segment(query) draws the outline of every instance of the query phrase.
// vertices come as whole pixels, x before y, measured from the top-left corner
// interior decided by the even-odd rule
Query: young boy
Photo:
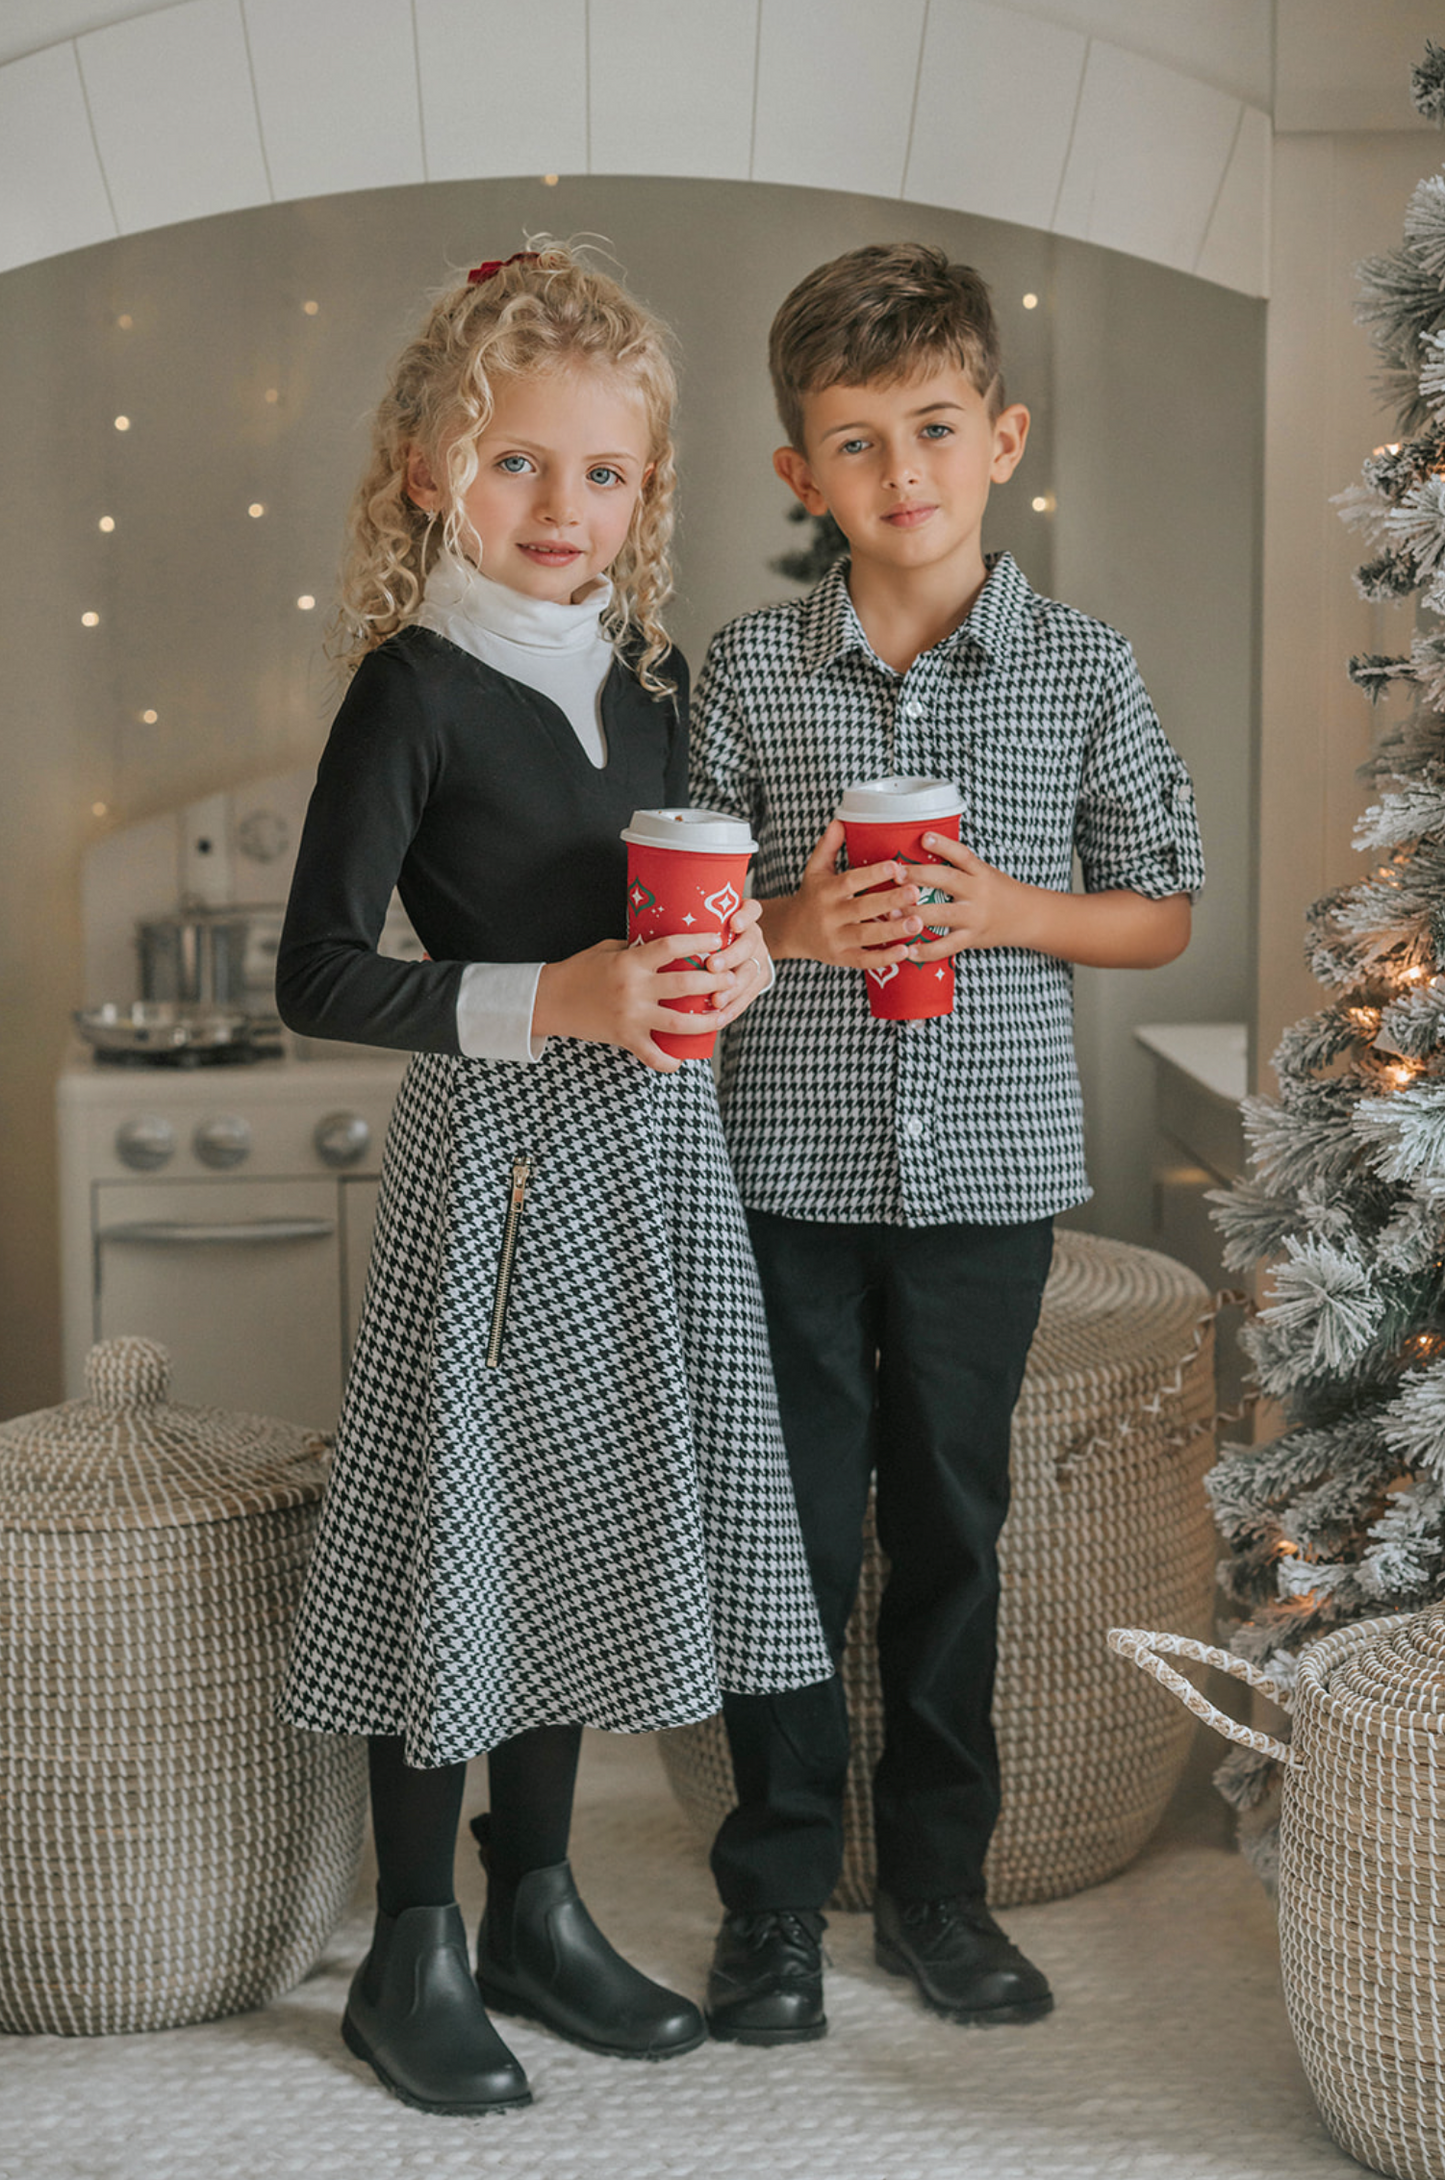
[[[879,1539],[891,1565],[877,1635],[886,1743],[874,1782],[877,1958],[948,2019],[983,2022],[1035,2020],[1053,2004],[1045,1977],[1000,1932],[984,1905],[984,1860],[1000,1797],[991,1714],[998,1590],[996,1542],[1007,1508],[1010,1423],[1051,1257],[1053,1215],[1087,1197],[1071,1019],[1071,963],[1148,968],[1182,952],[1203,868],[1188,778],[1156,720],[1126,642],[1112,629],[1033,592],[1008,554],[984,558],[980,529],[991,485],[1009,478],[1024,452],[1029,412],[1006,401],[988,289],[976,273],[921,245],[868,245],[819,268],[792,290],[771,328],[770,367],[786,440],[773,465],[811,514],[832,513],[851,551],[809,596],[735,620],[712,643],[693,714],[693,800],[746,817],[758,834],[757,887],[778,981],[770,1000],[729,1033],[723,1072],[724,1117],[762,1277],[785,1436],[823,1625],[838,1656],[860,1574],[862,1517],[875,1475]],[[802,2041],[824,2034],[820,1911],[839,1876],[848,1745],[845,1697],[838,1679],[782,1695],[728,1697],[726,1717],[739,1795],[711,1857],[725,1910],[707,1993],[713,2035],[757,2044]],[[963,790],[963,845],[935,836],[926,923],[906,864],[837,870],[844,831],[832,815],[846,786],[888,775],[941,778]],[[895,1024],[870,1017],[863,969],[904,959],[954,960],[958,995],[951,1015]],[[1088,891],[1070,892],[1074,851]]]

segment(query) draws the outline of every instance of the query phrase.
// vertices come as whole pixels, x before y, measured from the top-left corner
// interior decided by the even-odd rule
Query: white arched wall
[[[976,0],[413,0],[190,0],[149,8],[114,0],[19,0],[0,31],[0,271],[147,228],[268,203],[358,189],[531,173],[671,175],[794,184],[936,204],[1111,247],[1257,296],[1267,293],[1270,0],[1062,0],[1053,9]]]

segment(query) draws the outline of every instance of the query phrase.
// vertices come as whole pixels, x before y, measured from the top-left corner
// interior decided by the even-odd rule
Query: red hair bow
[[[467,284],[482,284],[506,266],[517,263],[538,263],[540,253],[525,251],[514,254],[505,260],[489,260],[470,270],[467,276]]]

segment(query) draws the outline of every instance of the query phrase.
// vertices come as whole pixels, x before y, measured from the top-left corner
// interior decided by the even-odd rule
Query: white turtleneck
[[[457,555],[445,552],[429,576],[418,622],[487,664],[547,696],[566,714],[590,762],[600,769],[608,759],[599,701],[615,653],[599,622],[611,598],[611,585],[600,581],[581,602],[556,602],[528,597],[490,579]],[[458,997],[457,1020],[460,1049],[468,1057],[525,1062],[539,1058],[546,1042],[531,1035],[541,962],[535,963],[473,963],[464,968]]]

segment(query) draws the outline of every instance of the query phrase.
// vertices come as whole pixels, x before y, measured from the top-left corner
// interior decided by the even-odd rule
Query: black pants
[[[824,1631],[839,1659],[861,1571],[861,1530],[871,1475],[876,1477],[878,1531],[890,1568],[877,1633],[886,1743],[873,1785],[880,1883],[905,1900],[983,1892],[983,1859],[997,1817],[1000,1780],[992,1720],[998,1593],[997,1540],[1008,1506],[1009,1431],[1052,1253],[1052,1220],[1000,1227],[839,1225],[750,1213],[793,1483]],[[740,1800],[715,1839],[711,1866],[728,1909],[820,1908],[840,1873],[848,1733],[844,1693],[838,1676],[819,1686],[764,1696],[728,1695],[724,1708]]]

